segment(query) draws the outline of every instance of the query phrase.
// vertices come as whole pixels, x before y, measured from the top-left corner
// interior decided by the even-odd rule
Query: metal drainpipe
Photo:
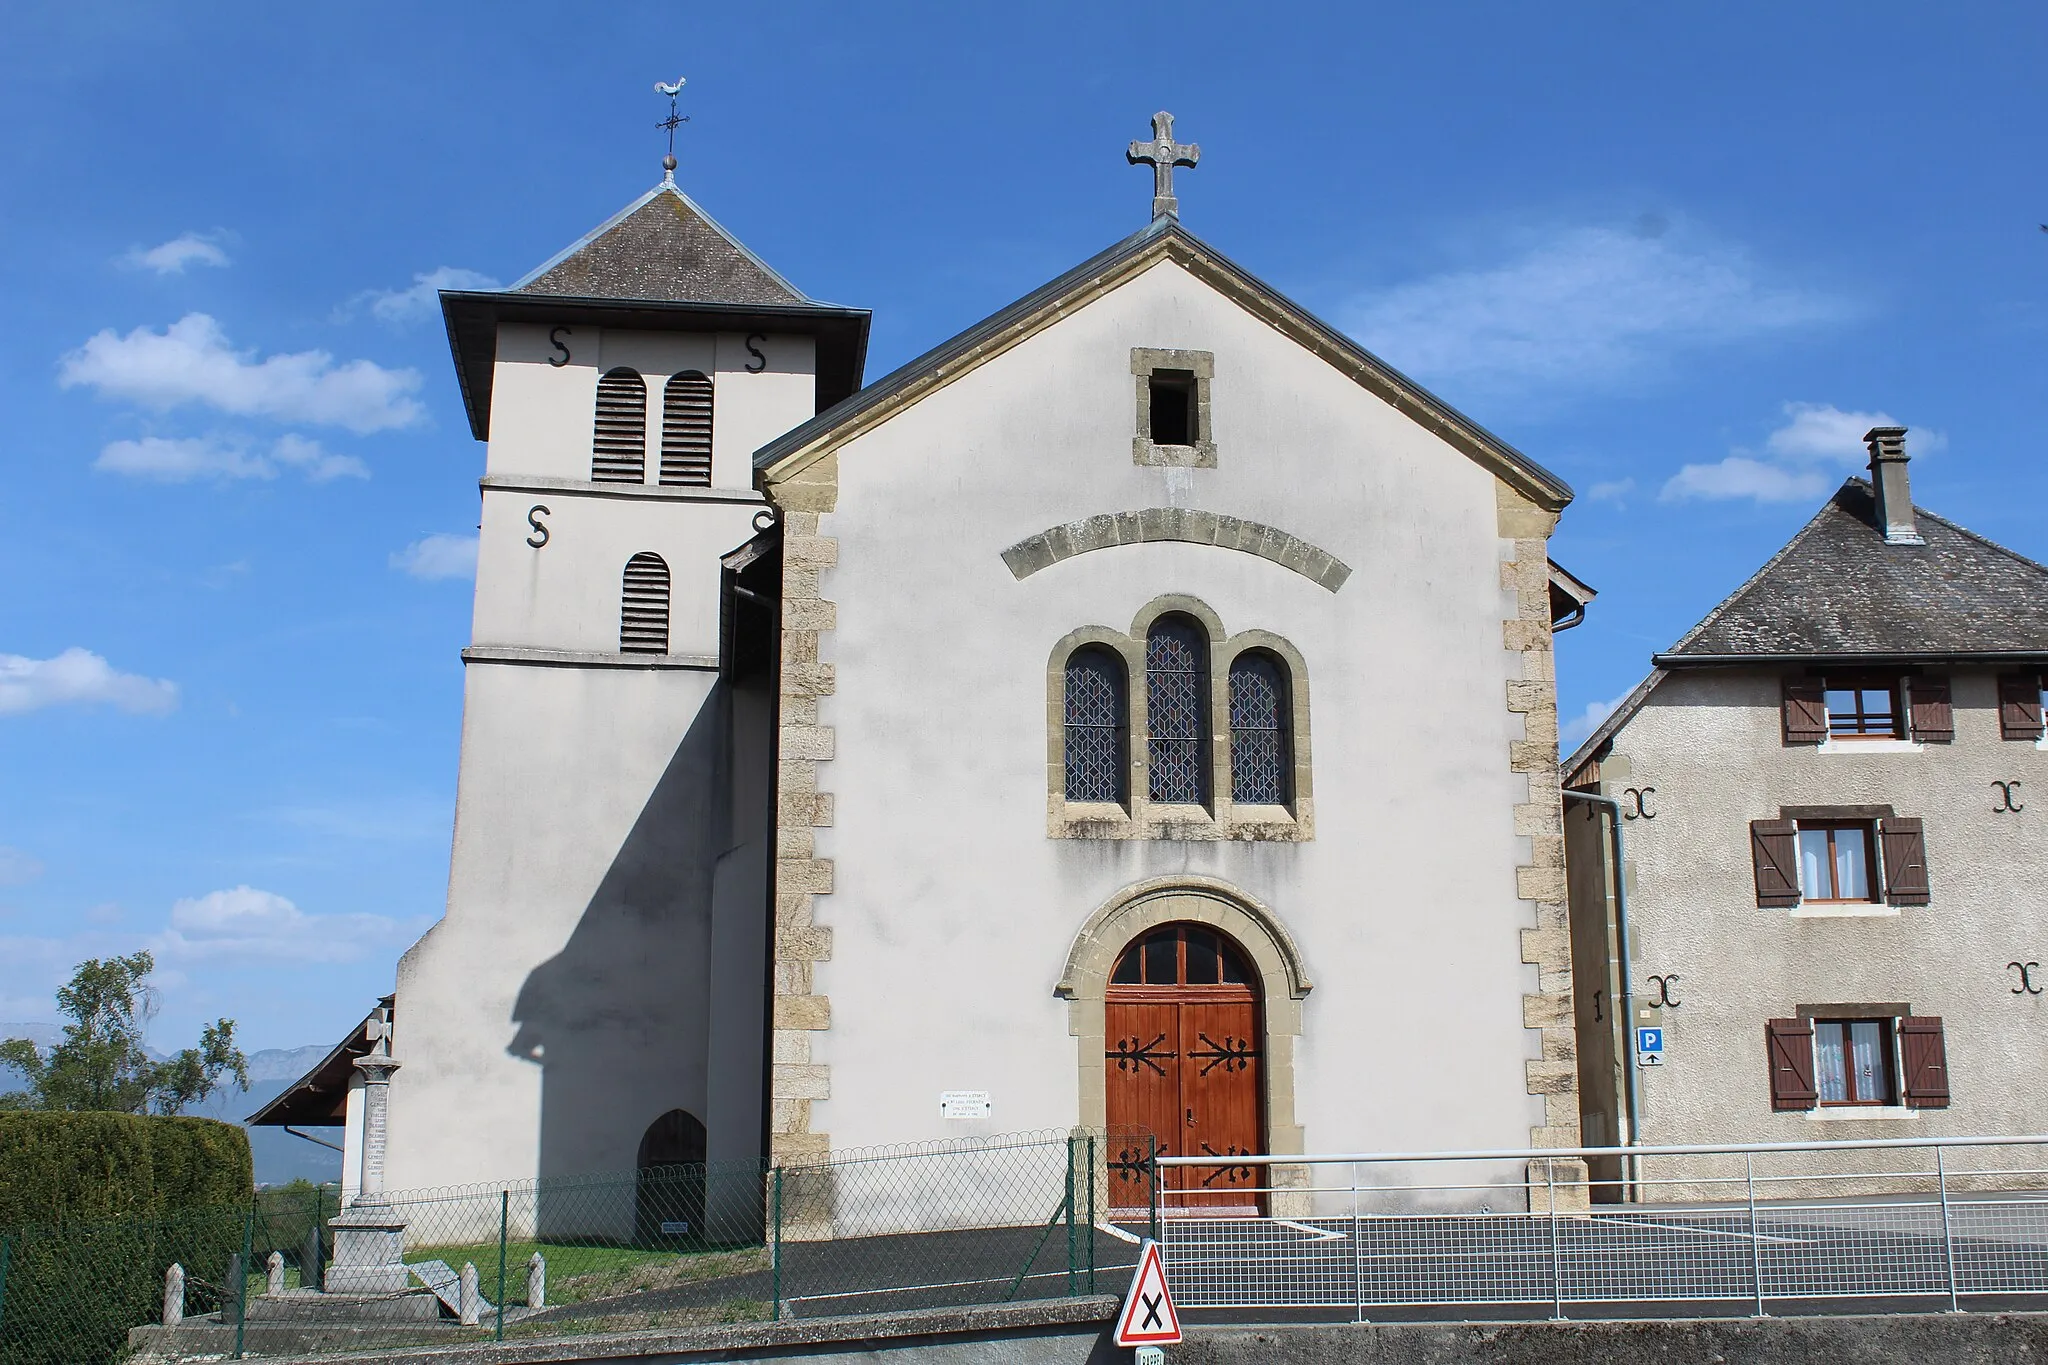
[[[1613,853],[1616,921],[1621,981],[1621,1017],[1623,1040],[1623,1086],[1629,1131],[1623,1146],[1632,1147],[1640,1145],[1640,1111],[1635,1077],[1636,1069],[1632,974],[1628,937],[1625,860],[1621,809],[1618,798],[1561,788],[1562,797],[1605,807],[1608,815]],[[1630,1159],[1626,1179],[1632,1195],[1640,1179],[1635,1157]]]

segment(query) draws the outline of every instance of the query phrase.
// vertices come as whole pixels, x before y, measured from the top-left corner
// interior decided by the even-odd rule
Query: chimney
[[[1926,542],[1917,531],[1910,491],[1905,448],[1906,427],[1874,427],[1863,437],[1870,452],[1869,471],[1874,495],[1877,524],[1888,544],[1921,545]]]

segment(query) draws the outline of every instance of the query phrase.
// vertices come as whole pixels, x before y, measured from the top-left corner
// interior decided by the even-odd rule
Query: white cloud
[[[1630,694],[1624,693],[1610,700],[1589,702],[1581,713],[1560,723],[1560,747],[1567,751],[1575,748],[1593,733],[1617,708]]]
[[[406,933],[408,927],[389,917],[370,914],[309,915],[282,895],[245,885],[175,902],[166,929],[151,940],[151,948],[173,961],[237,959],[243,961],[346,962],[381,949]]]
[[[1625,477],[1619,480],[1597,482],[1589,488],[1586,496],[1589,501],[1610,501],[1618,505],[1624,505],[1627,498],[1635,489],[1636,481],[1631,477]]]
[[[123,264],[131,268],[147,268],[161,275],[183,273],[188,265],[198,264],[213,267],[227,267],[231,261],[220,243],[224,234],[187,232],[178,237],[151,248],[133,248],[121,258]]]
[[[1874,427],[1901,425],[1884,411],[1846,411],[1829,404],[1787,402],[1782,406],[1783,422],[1767,434],[1759,452],[1737,446],[1728,457],[1714,463],[1686,465],[1661,488],[1660,499],[1667,501],[1694,498],[1721,500],[1748,498],[1761,503],[1811,501],[1834,488],[1844,473],[1867,466],[1868,452],[1862,437]],[[1927,429],[1909,435],[1909,450],[1916,456],[1938,451],[1947,445],[1944,433]]]
[[[1458,379],[1495,387],[1566,386],[1580,388],[1608,383],[1669,352],[1839,319],[1850,311],[1842,302],[1814,291],[1767,284],[1744,250],[1708,241],[1697,231],[1660,224],[1633,232],[1601,227],[1570,228],[1533,243],[1518,258],[1490,268],[1447,273],[1369,294],[1349,311],[1350,328],[1366,345],[1403,369],[1434,380]]]
[[[272,444],[268,451],[253,451],[244,439],[215,436],[177,439],[154,437],[116,441],[105,446],[93,466],[102,471],[169,483],[189,482],[202,479],[275,479],[280,466],[297,469],[312,482],[324,482],[340,477],[369,478],[369,468],[357,457],[326,452],[317,441],[287,433]]]
[[[1686,464],[1666,482],[1659,494],[1660,500],[1671,501],[1693,498],[1719,500],[1749,498],[1761,503],[1814,501],[1834,486],[1834,480],[1818,471],[1790,469],[1742,455],[1732,455],[1712,464]]]
[[[121,398],[159,409],[197,402],[234,415],[339,426],[361,433],[411,425],[424,418],[424,408],[410,396],[421,386],[421,376],[413,369],[389,370],[363,359],[337,365],[330,353],[318,350],[256,358],[254,352],[233,350],[218,323],[207,314],[191,313],[160,332],[142,326],[121,337],[108,328],[60,361],[60,386],[88,386],[104,398]]]
[[[436,533],[427,536],[390,556],[390,565],[422,580],[475,578],[479,538],[473,534]]]
[[[412,285],[404,289],[362,291],[337,311],[338,318],[347,319],[360,308],[366,307],[378,320],[395,325],[414,323],[435,315],[439,307],[438,292],[443,289],[462,290],[495,290],[502,287],[501,282],[489,276],[462,268],[444,266],[429,272],[416,274]]]
[[[269,457],[285,466],[298,469],[312,482],[325,482],[341,477],[369,478],[369,468],[357,457],[326,452],[317,441],[287,433],[274,444]]]
[[[33,881],[45,871],[42,863],[22,850],[0,845],[0,885],[22,885]]]
[[[0,654],[0,714],[24,713],[45,707],[69,704],[106,704],[134,714],[163,714],[177,708],[178,688],[170,681],[117,672],[103,657],[75,646],[50,659],[40,660],[12,654]]]

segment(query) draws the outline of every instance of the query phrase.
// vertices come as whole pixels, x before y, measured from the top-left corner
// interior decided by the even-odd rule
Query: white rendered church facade
[[[805,298],[666,181],[516,287],[442,296],[472,430],[485,444],[479,557],[447,913],[399,963],[383,1184],[401,1190],[686,1160],[804,1162],[834,1150],[1052,1128],[1144,1128],[1185,1154],[1575,1146],[1579,1129],[1551,647],[1554,620],[1584,603],[1545,552],[1568,487],[1184,230],[1170,202],[1140,231],[892,374],[863,386],[867,314]]]

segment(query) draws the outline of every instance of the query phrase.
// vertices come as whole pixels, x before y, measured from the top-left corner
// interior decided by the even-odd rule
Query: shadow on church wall
[[[714,867],[729,841],[725,765],[728,692],[722,683],[710,690],[560,953],[534,968],[520,988],[513,1015],[518,1029],[507,1051],[543,1068],[537,1174],[542,1178],[635,1171],[643,1134],[663,1114],[680,1109],[700,1123],[706,1107]],[[604,1216],[618,1227],[552,1227],[544,1196],[539,1218],[550,1233],[630,1237],[634,1231],[630,1206]],[[564,809],[559,818],[574,821],[578,813]]]

